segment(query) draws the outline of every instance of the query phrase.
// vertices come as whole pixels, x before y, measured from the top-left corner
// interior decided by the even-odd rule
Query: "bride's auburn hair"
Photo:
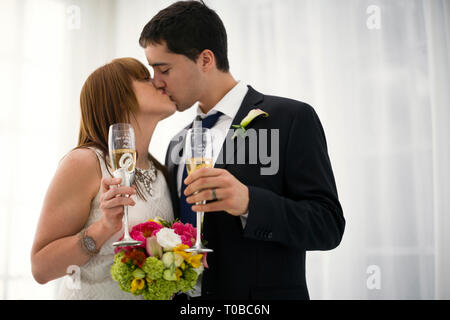
[[[140,62],[133,58],[118,58],[95,70],[86,80],[81,90],[80,99],[81,119],[77,147],[73,149],[90,147],[94,147],[100,150],[103,156],[103,160],[108,164],[108,133],[110,125],[117,123],[130,123],[131,118],[134,118],[139,108],[138,102],[132,86],[132,80],[136,80],[140,81],[147,80],[151,77],[148,69]],[[154,163],[156,168],[162,171],[167,181],[167,169],[161,164],[148,152],[147,158]],[[140,198],[146,200],[139,185],[136,185],[137,193]]]

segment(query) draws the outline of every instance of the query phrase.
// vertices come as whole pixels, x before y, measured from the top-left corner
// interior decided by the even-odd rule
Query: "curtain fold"
[[[31,275],[30,252],[43,200],[48,186],[62,157],[76,145],[80,118],[79,97],[81,87],[87,76],[96,68],[106,63],[116,55],[113,51],[115,1],[105,0],[98,1],[82,0],[1,0],[0,5],[0,35],[2,42],[0,49],[0,137],[3,153],[0,160],[2,170],[2,182],[0,186],[0,250],[2,257],[0,264],[0,299],[50,299],[54,297],[56,281],[43,286],[37,284]]]
[[[435,298],[440,299],[450,299],[450,203],[449,199],[450,189],[450,146],[449,142],[450,132],[450,17],[450,5],[448,1],[442,0],[425,0],[423,5],[425,16],[429,54],[428,59],[428,64],[430,72],[430,97],[433,125],[433,168],[434,216],[435,222],[434,227],[435,255]]]

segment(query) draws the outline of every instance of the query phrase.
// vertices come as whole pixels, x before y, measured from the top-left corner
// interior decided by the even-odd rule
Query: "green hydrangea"
[[[127,263],[121,263],[124,256],[124,251],[115,255],[113,264],[111,267],[110,272],[113,280],[117,281],[121,290],[137,295],[141,295],[148,300],[170,300],[176,292],[186,292],[193,289],[199,276],[195,269],[188,265],[183,272],[180,279],[176,282],[176,276],[173,280],[164,279],[163,274],[165,270],[170,271],[164,267],[164,263],[156,257],[148,257],[143,264],[142,268],[138,268],[134,265]],[[135,279],[144,279],[146,282],[144,288],[131,293],[131,283]],[[175,268],[175,264],[171,267]]]
[[[147,277],[153,280],[157,280],[162,278],[163,273],[164,269],[164,265],[162,261],[159,260],[155,257],[148,257],[145,261],[142,267],[142,270],[146,273]]]
[[[179,281],[176,282],[177,286],[177,291],[186,292],[194,288],[198,278],[198,275],[196,271],[192,268],[188,268],[183,271],[183,274]]]
[[[143,297],[148,300],[170,300],[173,295],[177,292],[177,282],[173,281],[169,281],[162,279],[154,280],[151,285],[147,286],[147,289],[143,293]]]
[[[134,278],[132,274],[134,270],[133,267],[123,263],[121,261],[124,256],[123,251],[115,255],[113,264],[111,267],[110,272],[113,280],[114,280],[118,283],[121,290],[130,292],[131,287],[131,283]]]

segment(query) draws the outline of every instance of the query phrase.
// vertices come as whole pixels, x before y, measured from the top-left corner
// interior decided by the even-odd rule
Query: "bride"
[[[80,98],[81,112],[81,123],[79,132],[78,145],[62,159],[45,197],[31,253],[32,274],[38,283],[43,284],[66,275],[68,271],[74,270],[79,273],[79,285],[69,286],[63,281],[58,295],[58,299],[128,299],[139,298],[122,291],[110,275],[110,268],[113,262],[114,250],[112,243],[118,240],[123,233],[122,218],[124,205],[130,206],[128,219],[130,227],[158,216],[168,220],[173,220],[173,213],[167,181],[167,169],[148,153],[151,138],[158,121],[166,118],[176,112],[176,107],[169,97],[154,87],[148,69],[137,60],[130,58],[115,59],[110,63],[98,69],[89,76],[82,89]],[[130,123],[135,131],[136,147],[138,155],[135,184],[131,187],[121,187],[108,190],[112,180],[111,169],[108,165],[108,127],[115,123]],[[117,197],[117,195],[130,195],[131,197]],[[120,178],[114,182],[120,183]]]

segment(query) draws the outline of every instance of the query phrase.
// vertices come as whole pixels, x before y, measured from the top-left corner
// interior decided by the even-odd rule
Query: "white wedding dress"
[[[130,293],[122,291],[110,275],[110,269],[112,265],[114,257],[114,248],[112,243],[118,240],[123,234],[123,227],[122,230],[109,239],[102,247],[99,253],[93,257],[84,265],[79,268],[75,267],[75,275],[62,278],[58,285],[57,299],[87,299],[91,300],[142,299],[142,296],[135,296]],[[156,169],[156,179],[152,184],[152,197],[147,191],[141,183],[141,186],[147,200],[145,202],[134,194],[133,199],[137,205],[128,208],[129,231],[135,225],[142,223],[157,216],[169,221],[173,221],[173,211],[168,186],[164,177],[163,173]],[[100,205],[101,188],[92,202],[89,217],[85,225],[87,227],[101,218],[103,213],[99,207]],[[102,177],[111,177],[107,170],[99,149],[89,148],[96,152],[102,171]],[[79,272],[79,278],[76,273]]]

